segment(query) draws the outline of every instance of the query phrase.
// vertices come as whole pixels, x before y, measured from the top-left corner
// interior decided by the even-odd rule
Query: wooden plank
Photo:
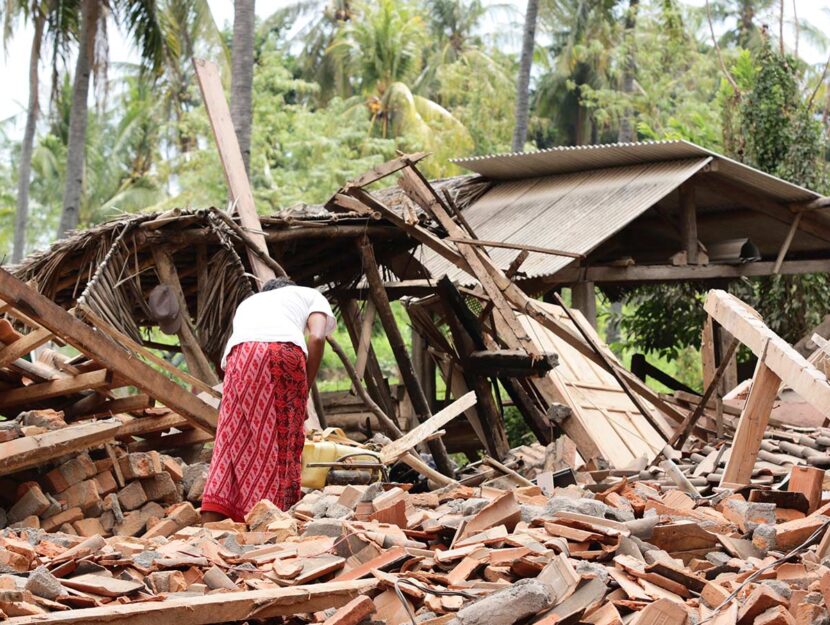
[[[5,475],[43,464],[47,460],[91,447],[111,439],[117,434],[122,425],[120,421],[113,419],[74,424],[61,429],[31,436],[26,436],[0,444],[0,475]]]
[[[80,391],[105,387],[111,383],[112,377],[106,369],[96,370],[70,377],[60,378],[50,381],[0,392],[0,410],[37,402],[59,396],[72,394]]]
[[[178,625],[205,625],[261,619],[315,612],[344,605],[357,596],[367,593],[376,587],[377,579],[345,582],[335,582],[283,588],[278,587],[251,591],[229,592],[177,599],[126,604],[113,603],[102,607],[11,618],[4,622],[9,625],[87,625],[104,623],[108,625],[158,625],[162,623],[174,623]]]
[[[47,329],[43,328],[39,328],[32,331],[10,344],[0,349],[0,368],[6,367],[25,355],[49,341],[54,335]]]
[[[194,59],[193,63],[223,167],[230,195],[238,212],[243,228],[261,251],[267,255],[268,249],[257,213],[251,188],[245,169],[241,152],[216,64],[202,59]],[[255,253],[248,251],[248,258],[254,274],[261,285],[268,280],[275,277],[275,273]]]
[[[758,361],[749,395],[738,424],[734,439],[732,451],[721,480],[721,487],[725,484],[749,484],[763,436],[782,380],[766,363],[766,359],[762,358]]]
[[[21,308],[30,316],[62,340],[123,378],[139,389],[185,417],[196,426],[214,434],[218,415],[216,410],[156,370],[126,353],[106,336],[97,332],[65,311],[56,304],[26,285],[6,271],[0,268],[0,296],[16,308]]]
[[[432,434],[439,430],[456,417],[477,403],[475,392],[471,391],[437,413],[426,421],[382,449],[380,453],[381,461],[387,464],[395,461],[404,453],[425,440]]]
[[[705,310],[729,332],[748,347],[758,356],[763,358],[766,366],[806,401],[824,414],[830,414],[830,385],[826,376],[810,363],[791,346],[766,326],[758,313],[737,298],[721,290],[710,290],[705,305]]]
[[[381,164],[345,184],[344,191],[354,187],[360,188],[371,184],[388,176],[397,172],[413,163],[417,163],[430,154],[427,151],[404,155]]]

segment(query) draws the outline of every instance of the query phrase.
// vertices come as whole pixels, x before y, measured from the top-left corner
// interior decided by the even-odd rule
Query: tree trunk
[[[515,125],[511,149],[515,152],[522,152],[527,135],[529,120],[529,87],[535,40],[535,35],[539,3],[539,0],[528,0],[525,18],[525,22],[519,72],[517,83]]]
[[[639,6],[639,0],[629,0],[629,7],[625,19],[625,41],[626,45],[624,66],[621,89],[628,98],[633,94],[634,88],[636,65],[634,42],[634,33],[636,26],[637,14]],[[635,141],[637,136],[634,124],[632,106],[627,101],[620,123],[618,134],[618,143],[626,143]]]
[[[34,16],[34,33],[30,55],[28,112],[21,151],[21,158],[19,171],[18,190],[12,258],[12,263],[19,263],[25,254],[29,203],[29,194],[33,148],[38,115],[39,85],[39,66],[42,38],[45,16],[39,7],[35,7]]]
[[[249,175],[250,166],[252,111],[253,53],[255,30],[255,0],[235,0],[232,48],[231,114],[233,124],[236,132],[246,171]]]
[[[92,59],[98,19],[100,14],[100,3],[96,0],[83,0],[81,11],[81,27],[79,39],[79,47],[74,78],[68,137],[67,166],[62,215],[57,232],[57,238],[61,238],[67,231],[77,227],[79,220],[81,195],[83,183],[85,152],[85,137],[88,114],[88,100]]]

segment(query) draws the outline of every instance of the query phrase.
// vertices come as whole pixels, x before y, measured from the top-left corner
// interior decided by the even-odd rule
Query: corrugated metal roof
[[[464,216],[478,238],[546,247],[585,255],[639,216],[710,162],[712,158],[706,155],[698,158],[638,164],[507,181],[498,184],[465,210]],[[523,264],[522,270],[529,278],[552,274],[573,262],[572,258],[533,253]],[[447,275],[462,282],[468,281],[467,274],[435,254],[426,253],[425,262],[433,277]],[[489,248],[488,252],[498,266],[506,267],[517,254],[516,250]]]
[[[498,154],[468,158],[454,159],[453,162],[495,181],[513,180],[653,162],[661,162],[699,157],[711,157],[717,160],[719,173],[739,181],[785,202],[807,201],[820,197],[817,193],[768,174],[686,141],[656,141],[652,142],[628,143],[552,148],[534,152]]]

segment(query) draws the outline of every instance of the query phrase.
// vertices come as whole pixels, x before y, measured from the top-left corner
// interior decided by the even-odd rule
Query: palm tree
[[[630,96],[634,91],[636,64],[634,45],[634,32],[636,25],[639,0],[629,0],[629,5],[625,20],[624,50],[625,54],[621,90],[626,96]],[[619,143],[633,142],[637,137],[633,121],[633,111],[630,105],[626,104],[619,126],[617,139]]]
[[[12,262],[16,263],[22,260],[26,246],[29,212],[29,200],[35,135],[39,113],[39,69],[45,32],[54,50],[52,59],[53,73],[56,75],[59,62],[65,52],[75,27],[77,0],[21,0],[7,2],[4,18],[4,46],[8,44],[14,30],[15,19],[19,16],[32,22],[33,33],[29,63],[29,93],[25,128],[22,142],[18,176],[18,183],[13,244]]]
[[[529,119],[529,90],[531,69],[532,65],[539,4],[539,0],[528,0],[525,17],[523,40],[516,91],[516,118],[511,150],[522,153],[527,134]]]
[[[234,16],[232,50],[231,116],[238,139],[246,171],[249,174],[249,167],[251,144],[253,68],[254,60],[255,14],[255,0],[234,0]]]
[[[25,249],[29,204],[29,191],[31,175],[31,166],[35,132],[38,118],[39,97],[39,68],[44,27],[46,20],[44,9],[37,1],[30,6],[23,4],[17,7],[32,20],[34,29],[29,64],[29,95],[25,129],[22,143],[18,179],[18,186],[12,258],[13,264],[22,261]],[[12,29],[4,27],[4,33],[9,33]],[[5,17],[7,21],[12,18],[8,12]]]
[[[615,10],[619,0],[553,0],[543,16],[548,31],[552,34],[553,42],[549,49],[551,60],[549,68],[540,78],[536,92],[535,111],[541,117],[550,119],[553,123],[554,142],[572,145],[582,145],[596,142],[599,132],[586,98],[592,91],[606,88],[614,82],[612,74],[618,39],[618,16]]]
[[[61,216],[57,231],[58,239],[79,224],[81,196],[83,185],[86,127],[88,118],[88,102],[91,72],[94,64],[101,67],[104,60],[95,58],[95,52],[104,50],[105,46],[96,45],[96,40],[105,37],[106,18],[111,6],[124,28],[133,38],[146,65],[157,72],[163,63],[165,42],[158,20],[155,0],[112,0],[107,5],[99,0],[81,0],[81,18],[77,57],[72,92],[72,101],[68,134],[67,169]]]
[[[383,137],[396,137],[409,144],[409,149],[423,149],[435,151],[451,146],[456,153],[471,148],[472,140],[466,128],[444,107],[413,89],[423,69],[423,50],[428,37],[423,15],[412,4],[393,0],[380,0],[376,2],[357,5],[361,16],[344,24],[331,47],[332,54],[347,70],[352,79],[353,89],[364,96],[375,130]]]

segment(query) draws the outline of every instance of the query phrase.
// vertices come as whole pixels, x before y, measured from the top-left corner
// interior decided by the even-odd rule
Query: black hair
[[[261,292],[269,291],[281,288],[287,286],[296,286],[295,282],[289,278],[283,276],[270,279],[262,286]]]

